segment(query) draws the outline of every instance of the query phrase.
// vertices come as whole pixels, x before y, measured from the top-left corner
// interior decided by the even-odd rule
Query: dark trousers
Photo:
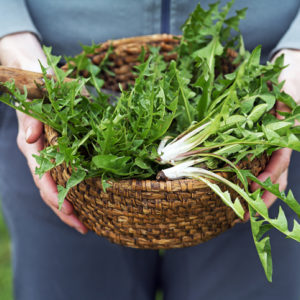
[[[97,300],[139,300],[154,299],[155,290],[159,287],[163,288],[165,300],[219,300],[223,299],[238,300],[279,300],[283,299],[300,300],[300,245],[295,241],[286,239],[280,233],[273,231],[271,235],[271,242],[274,266],[273,284],[268,283],[266,279],[253,243],[249,224],[239,224],[213,240],[194,247],[166,251],[162,257],[157,251],[137,250],[115,245],[91,232],[84,236],[62,223],[42,201],[29,173],[26,162],[16,145],[17,124],[14,112],[0,104],[0,184],[4,213],[12,238],[12,254],[15,300]],[[299,169],[300,165],[300,154],[294,153],[291,164],[289,180],[296,198],[300,199]],[[269,211],[274,215],[278,210],[279,200]]]

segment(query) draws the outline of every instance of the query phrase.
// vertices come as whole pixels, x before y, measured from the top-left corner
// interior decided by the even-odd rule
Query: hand
[[[39,190],[42,198],[45,202],[63,222],[74,228],[78,231],[83,234],[87,232],[87,228],[81,223],[74,213],[72,205],[68,201],[64,201],[61,212],[58,208],[58,194],[56,185],[49,173],[45,174],[41,179],[35,174],[36,162],[32,155],[37,154],[44,148],[43,129],[43,124],[40,122],[22,113],[18,112],[17,113],[19,128],[17,139],[17,145],[26,158],[35,183]],[[7,36],[0,40],[0,56],[1,64],[5,65],[9,67],[13,67],[31,71],[40,72],[39,59],[44,66],[47,66],[47,60],[38,41],[34,35],[30,33],[20,33]]]
[[[299,105],[300,99],[300,50],[294,50],[284,49],[275,55],[274,59],[284,53],[284,65],[289,65],[281,73],[279,79],[280,82],[285,81],[283,88],[283,92],[284,91],[291,96]],[[264,171],[258,177],[259,181],[264,181],[270,176],[272,183],[278,183],[281,191],[285,190],[287,185],[288,175],[288,167],[290,163],[290,158],[293,151],[287,148],[283,148],[273,153],[269,162]],[[274,203],[277,197],[270,193],[271,192],[266,191],[263,195],[264,202],[268,208]],[[287,111],[290,109],[285,105],[278,101],[276,104],[276,111]],[[251,183],[251,190],[254,191],[259,188],[259,185],[255,183]],[[247,212],[244,217],[245,221],[249,220],[249,212]],[[277,118],[281,118],[283,117],[277,114]]]

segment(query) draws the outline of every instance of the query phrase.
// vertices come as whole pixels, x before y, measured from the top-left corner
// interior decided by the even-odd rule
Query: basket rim
[[[158,192],[162,191],[171,192],[184,191],[189,192],[201,189],[201,190],[206,189],[210,192],[210,188],[203,182],[199,180],[191,178],[184,178],[172,180],[143,179],[135,178],[131,178],[129,179],[122,179],[118,180],[114,179],[108,179],[107,183],[111,184],[111,187],[107,188],[108,191],[113,190],[118,190],[122,189],[139,191]],[[57,145],[57,139],[59,134],[52,128],[49,125],[45,124],[44,129],[50,145]],[[91,177],[86,179],[81,183],[85,183],[97,185],[102,190],[102,181],[100,177]],[[236,174],[231,172],[227,172],[217,172],[216,174],[230,180],[236,178]],[[264,166],[268,159],[267,155],[268,154],[264,153],[259,157],[254,158],[254,161],[260,161],[262,166]],[[252,169],[251,167],[255,166],[254,162],[249,160],[243,160],[236,166],[243,169],[243,165],[249,163],[248,169]],[[71,168],[67,168],[69,172],[68,177],[71,173]]]
[[[127,190],[144,191],[165,191],[169,192],[174,191],[185,191],[189,192],[201,189],[210,189],[205,183],[199,180],[190,178],[184,178],[172,180],[143,179],[135,178],[131,178],[129,179],[108,179],[107,183],[111,184],[111,188],[107,188],[108,191],[112,190],[127,189],[124,187],[128,187]],[[112,40],[108,40],[100,44],[95,50],[95,55],[105,52],[110,46],[124,50],[131,48],[145,46],[149,43],[162,42],[170,42],[176,44],[183,35],[177,35],[162,33],[164,34],[156,34],[128,37]],[[45,131],[51,146],[57,144],[58,133],[48,125],[45,125]],[[94,184],[102,189],[101,178],[98,177],[84,179],[84,182],[90,184]],[[217,172],[218,175],[230,180],[237,176],[235,173],[225,172]],[[260,158],[263,159],[262,166],[267,159],[266,155]],[[64,71],[67,67],[66,63],[62,68]],[[68,169],[69,173],[71,173],[70,167]],[[89,54],[91,58],[94,54]],[[247,160],[243,160],[244,164]],[[251,165],[247,168],[251,169]],[[239,167],[240,163],[236,165]]]

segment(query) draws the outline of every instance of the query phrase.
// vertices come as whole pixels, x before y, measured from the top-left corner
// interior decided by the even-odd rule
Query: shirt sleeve
[[[300,49],[300,8],[297,15],[291,24],[289,28],[285,34],[280,40],[276,46],[272,51],[270,55],[271,58],[277,51],[288,48],[291,49]]]
[[[25,0],[0,0],[1,13],[0,22],[0,38],[6,35],[18,32],[33,32],[41,41],[41,36],[32,21],[29,13],[27,8]]]

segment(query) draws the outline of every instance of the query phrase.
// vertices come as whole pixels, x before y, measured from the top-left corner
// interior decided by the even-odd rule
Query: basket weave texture
[[[207,241],[232,227],[238,219],[234,212],[227,206],[222,201],[214,192],[202,182],[192,179],[187,179],[168,181],[144,180],[125,180],[108,182],[112,185],[103,192],[100,178],[89,178],[70,190],[66,199],[72,203],[77,214],[86,227],[91,230],[115,243],[135,248],[150,249],[166,249],[192,246]],[[125,89],[128,84],[134,84],[134,77],[131,72],[133,66],[138,64],[138,59],[142,46],[147,50],[149,46],[159,46],[166,60],[174,59],[177,55],[171,52],[179,41],[172,36],[165,34],[130,38],[107,42],[97,49],[96,54],[90,57],[97,66],[105,56],[107,50],[111,44],[114,52],[109,57],[111,63],[110,69],[117,75],[113,77],[103,74],[106,89],[117,90],[120,82]],[[258,175],[265,167],[268,158],[264,155],[259,159],[255,158],[251,161],[243,161],[238,167],[250,169],[254,175]],[[72,171],[63,164],[51,170],[51,175],[56,183],[64,186]],[[56,145],[58,134],[50,126],[45,126],[45,136],[47,144]],[[220,174],[233,181],[237,181],[236,177],[227,173]],[[234,57],[235,53],[228,53],[230,62]],[[237,196],[234,192],[230,191],[234,200]],[[230,72],[231,66],[223,66]],[[222,190],[228,189],[224,186],[219,185]],[[86,72],[82,74],[87,76]]]

